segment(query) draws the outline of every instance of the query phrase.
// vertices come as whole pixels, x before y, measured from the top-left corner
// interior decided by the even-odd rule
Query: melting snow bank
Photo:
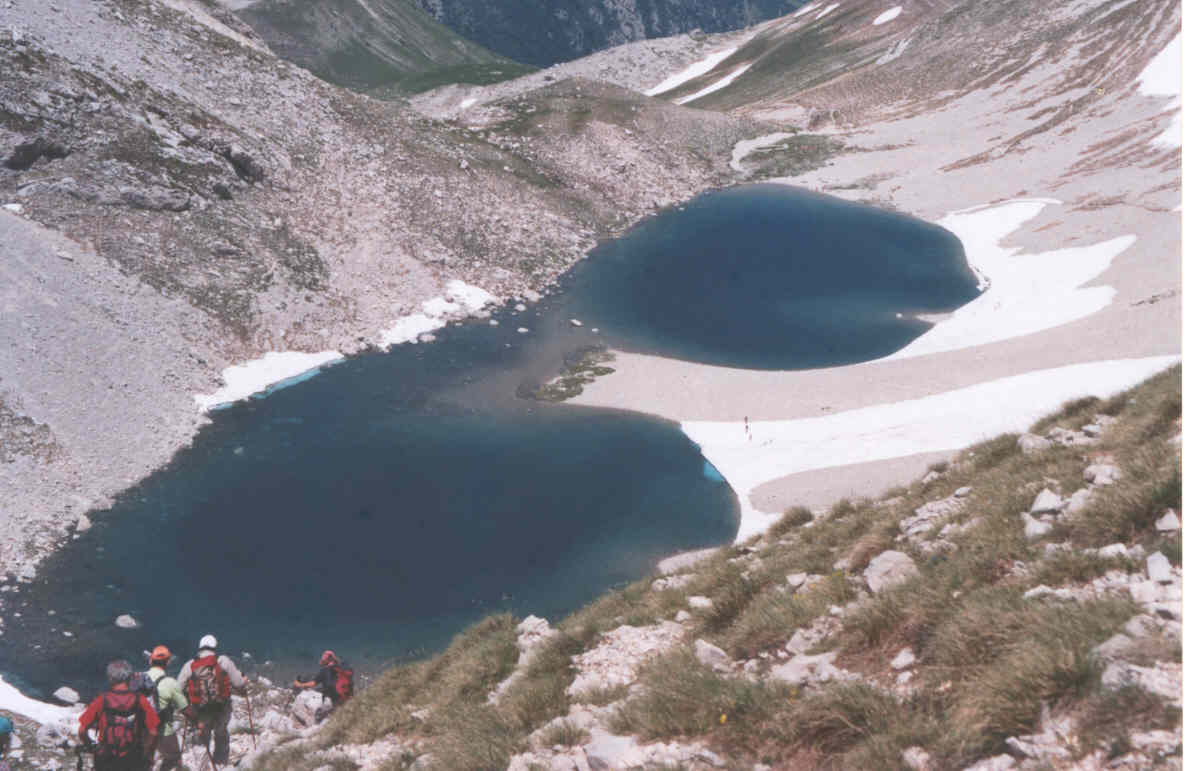
[[[752,63],[748,63],[739,67],[731,73],[712,84],[693,94],[675,100],[675,104],[682,105],[695,100],[726,87],[743,74],[752,66]]]
[[[1000,242],[1027,221],[1038,215],[1045,205],[1060,203],[1051,199],[1026,199],[957,211],[945,216],[938,224],[954,233],[962,242],[970,266],[979,277],[979,287],[987,290],[904,348],[887,358],[907,358],[974,346],[1038,332],[1083,318],[1110,305],[1116,290],[1109,286],[1082,287],[1106,270],[1113,259],[1137,241],[1131,234],[1086,247],[1075,247],[1034,254],[1019,254],[1020,249],[999,246]]]
[[[710,71],[736,51],[738,47],[733,47],[715,53],[691,65],[685,69],[663,81],[645,92],[645,95],[654,96],[673,89],[692,79]]]
[[[16,688],[6,682],[0,676],[0,709],[23,716],[42,725],[57,724],[70,724],[69,734],[73,735],[77,731],[76,716],[82,711],[82,707],[62,707],[35,700],[25,696]]]
[[[1175,97],[1169,108],[1174,109],[1175,114],[1170,125],[1151,141],[1158,148],[1171,148],[1180,147],[1182,142],[1181,89],[1181,35],[1177,34],[1173,40],[1158,54],[1151,61],[1140,74],[1138,80],[1140,93],[1147,96]]]
[[[342,359],[344,355],[337,351],[325,351],[317,353],[289,352],[269,352],[259,359],[225,368],[222,375],[225,386],[211,394],[195,394],[194,398],[200,411],[207,412],[260,393],[267,393],[305,380],[315,375],[326,365]]]
[[[460,319],[479,312],[487,305],[497,302],[497,298],[481,288],[469,285],[459,280],[453,280],[447,283],[445,297],[434,298],[423,303],[421,312],[408,315],[400,319],[390,328],[382,333],[381,340],[385,347],[406,343],[416,343],[429,333],[445,326],[449,321]]]
[[[898,17],[902,11],[902,6],[895,6],[876,17],[873,21],[873,25],[878,26],[891,21]]]
[[[1026,373],[913,400],[872,406],[817,418],[776,421],[751,421],[749,438],[741,421],[718,422],[682,421],[682,430],[701,447],[702,455],[724,475],[739,496],[742,517],[737,542],[764,531],[781,516],[755,511],[749,497],[761,484],[799,472],[895,458],[922,453],[956,450],[1003,433],[1022,430],[1069,400],[1088,395],[1106,397],[1135,385],[1174,364],[1180,357],[1166,356],[1088,363]]]
[[[747,155],[756,150],[771,146],[787,138],[794,137],[793,133],[777,132],[747,140],[743,140],[736,143],[732,151],[732,158],[729,165],[734,171],[744,172],[741,162]]]

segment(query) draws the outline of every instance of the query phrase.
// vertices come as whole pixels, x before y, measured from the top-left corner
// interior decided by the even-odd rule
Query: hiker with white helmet
[[[232,715],[231,696],[233,692],[242,695],[246,693],[247,680],[228,656],[217,654],[217,639],[209,634],[200,639],[197,655],[182,667],[177,680],[189,703],[184,713],[188,720],[198,726],[198,741],[209,749],[210,736],[214,734],[214,747],[210,758],[215,765],[224,765],[229,761],[230,743],[228,726]]]

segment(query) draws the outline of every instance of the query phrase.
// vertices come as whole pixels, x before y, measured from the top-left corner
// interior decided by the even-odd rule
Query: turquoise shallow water
[[[97,685],[103,662],[163,643],[183,653],[208,631],[279,676],[308,667],[323,648],[333,647],[364,669],[439,648],[467,624],[494,609],[558,618],[613,586],[647,575],[668,553],[729,542],[738,527],[738,503],[732,490],[674,423],[639,414],[551,404],[517,398],[524,385],[548,379],[573,352],[595,343],[721,364],[772,369],[848,363],[891,353],[928,328],[909,314],[952,309],[974,296],[974,282],[955,238],[932,225],[787,188],[757,186],[703,196],[682,209],[657,216],[618,241],[603,245],[561,281],[564,290],[521,315],[508,306],[497,313],[498,327],[479,321],[440,330],[437,342],[357,357],[214,414],[214,421],[170,464],[94,517],[97,526],[50,559],[35,584],[22,590],[15,608],[23,615],[0,639],[0,671],[17,672],[32,689],[49,692],[61,684]],[[112,620],[130,612],[143,623],[137,630],[116,630]]]

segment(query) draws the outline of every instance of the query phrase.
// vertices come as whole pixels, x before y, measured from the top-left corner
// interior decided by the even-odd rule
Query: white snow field
[[[1159,148],[1173,148],[1182,146],[1182,111],[1181,104],[1182,82],[1181,35],[1177,34],[1175,38],[1158,54],[1151,61],[1140,74],[1138,79],[1140,93],[1147,96],[1173,97],[1167,110],[1176,112],[1167,128],[1152,140],[1152,144]]]
[[[221,374],[225,385],[214,393],[193,395],[200,412],[207,412],[273,388],[295,384],[311,377],[328,364],[343,359],[343,354],[337,351],[326,351],[315,353],[289,352],[268,352],[261,358],[225,368]]]
[[[689,80],[704,74],[710,71],[736,51],[738,47],[732,47],[712,54],[671,76],[644,93],[649,96],[654,96],[676,88]]]
[[[747,63],[737,68],[731,73],[710,85],[691,95],[688,95],[674,100],[675,104],[682,105],[698,99],[728,86],[749,69],[753,63]]]
[[[898,17],[902,11],[902,6],[895,6],[876,17],[872,22],[875,27],[891,21]]]

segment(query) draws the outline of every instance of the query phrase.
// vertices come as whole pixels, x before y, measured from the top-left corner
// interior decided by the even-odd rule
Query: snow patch
[[[877,66],[889,63],[899,58],[907,49],[911,41],[911,37],[900,41],[880,57],[876,62]]]
[[[1151,60],[1138,77],[1140,95],[1156,97],[1173,97],[1169,111],[1175,110],[1170,125],[1150,142],[1158,148],[1171,148],[1180,147],[1182,142],[1181,89],[1181,35],[1177,34],[1173,40],[1158,54]]]
[[[208,412],[262,392],[268,392],[300,382],[313,376],[325,366],[343,358],[343,354],[337,351],[310,353],[288,351],[284,352],[268,352],[261,358],[224,369],[222,375],[224,386],[212,394],[195,394],[194,398],[200,412]]]
[[[834,3],[824,8],[821,12],[816,15],[815,20],[819,20],[821,19],[839,7],[841,5],[838,3]]]
[[[476,97],[468,97],[462,101],[459,105],[459,109],[464,110],[474,105],[478,101]]]
[[[0,676],[0,710],[17,714],[42,725],[63,724],[68,726],[67,733],[73,736],[77,731],[76,718],[83,710],[82,706],[64,707],[53,705],[26,697],[16,688],[6,682]]]
[[[902,6],[895,6],[876,17],[873,22],[873,26],[878,26],[891,21],[898,17],[902,11]]]
[[[445,296],[431,299],[422,303],[421,311],[398,319],[393,326],[381,333],[381,342],[385,347],[405,343],[416,342],[420,336],[445,326],[449,321],[464,318],[477,312],[487,305],[497,302],[497,298],[481,288],[469,285],[459,280],[452,280],[447,283]]]
[[[726,87],[743,74],[751,67],[753,63],[748,63],[739,67],[735,71],[705,88],[691,95],[679,98],[675,100],[675,104],[682,105],[695,100]]]
[[[673,89],[694,78],[707,73],[738,50],[736,46],[712,54],[663,81],[645,92],[650,97]]]
[[[741,542],[771,526],[781,515],[757,511],[750,502],[751,493],[763,483],[800,472],[932,452],[951,451],[1006,432],[1020,430],[1074,398],[1089,395],[1105,398],[1140,382],[1179,361],[1178,355],[1094,362],[1025,373],[922,398],[846,411],[822,417],[776,421],[751,421],[749,438],[740,422],[683,421],[680,428],[701,448],[702,455],[724,476],[739,496],[742,519],[736,541]]]
[[[792,14],[792,18],[797,18],[814,10],[820,7],[820,3],[810,3]]]
[[[784,139],[791,137],[795,134],[784,132],[777,132],[737,142],[732,151],[732,157],[729,166],[740,173],[744,171],[741,161],[752,152],[775,144]]]
[[[1137,241],[1131,234],[1089,246],[1068,248],[1035,254],[1020,254],[1021,249],[1002,247],[1000,242],[1048,205],[1060,203],[1052,199],[1023,199],[949,213],[938,224],[954,233],[962,242],[970,267],[979,277],[980,296],[956,311],[904,348],[887,358],[900,359],[948,351],[1014,338],[1066,324],[1102,310],[1112,301],[1116,291],[1110,286],[1083,287],[1107,269],[1113,259]]]

